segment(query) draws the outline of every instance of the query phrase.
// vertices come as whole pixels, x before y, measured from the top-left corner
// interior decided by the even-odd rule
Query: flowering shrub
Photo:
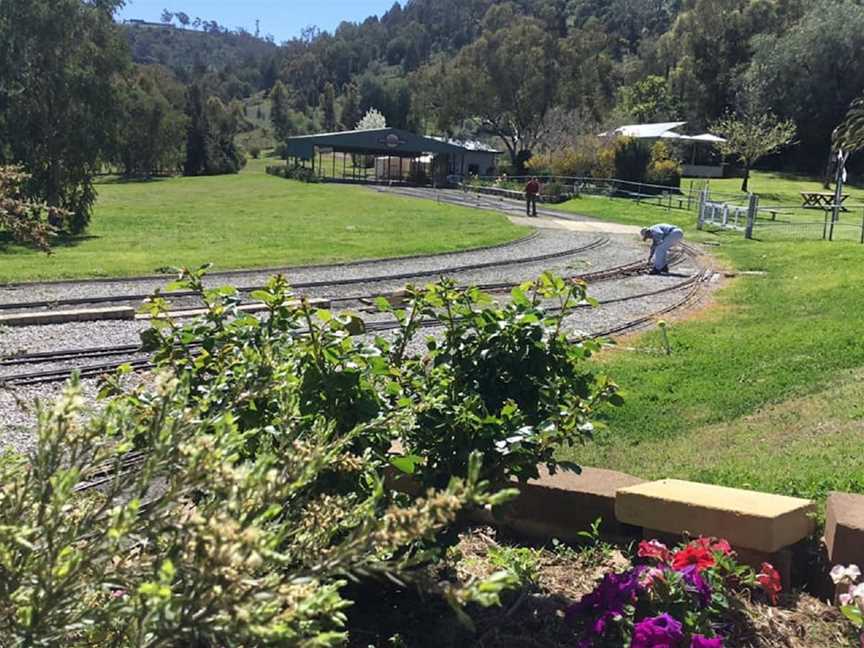
[[[387,575],[409,577],[436,555],[434,540],[466,504],[495,505],[508,495],[489,496],[479,479],[479,454],[471,458],[467,479],[453,479],[445,489],[402,503],[385,489],[379,468],[368,455],[351,452],[351,437],[365,433],[362,426],[337,437],[323,420],[287,420],[285,399],[271,410],[272,421],[281,421],[268,447],[244,459],[249,429],[243,430],[231,411],[212,412],[193,397],[188,374],[179,380],[165,371],[147,394],[113,400],[96,418],[84,419],[81,389],[73,383],[59,401],[41,416],[37,449],[28,457],[0,455],[0,646],[57,646],[80,648],[99,646],[343,646],[348,635],[345,610],[350,604],[343,591],[347,580]],[[485,605],[496,603],[499,591],[515,584],[513,577],[499,575],[463,588],[429,585],[455,607],[470,601]],[[137,465],[128,451],[142,435],[148,449]],[[368,486],[346,490],[335,476],[354,476],[353,483]]]
[[[581,631],[580,648],[599,646],[630,646],[634,648],[719,648],[723,646],[722,630],[735,603],[731,593],[740,588],[760,586],[773,603],[780,589],[779,576],[772,566],[765,562],[758,576],[751,568],[738,564],[729,542],[721,539],[699,538],[672,551],[656,540],[640,542],[637,555],[643,562],[622,573],[607,573],[596,588],[566,611],[567,620]]]
[[[50,238],[70,219],[71,214],[63,209],[32,201],[25,194],[24,187],[31,176],[18,166],[0,166],[0,232],[5,231],[16,241],[33,245],[46,252],[50,251]]]

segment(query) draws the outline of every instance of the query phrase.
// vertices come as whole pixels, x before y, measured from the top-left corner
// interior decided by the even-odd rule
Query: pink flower
[[[778,600],[778,595],[782,590],[781,578],[779,572],[769,563],[763,562],[761,566],[761,572],[757,577],[757,581],[765,592],[772,604],[776,605]]]
[[[643,572],[640,581],[640,586],[647,590],[651,590],[656,582],[665,580],[665,572],[661,568],[654,567],[647,569]]]
[[[700,537],[692,542],[691,545],[695,546],[699,546],[709,550],[713,553],[718,552],[728,556],[732,553],[732,548],[729,542],[725,539]]]
[[[637,554],[639,557],[646,558],[655,559],[661,562],[668,563],[671,558],[671,553],[667,547],[662,543],[656,540],[647,541],[643,540],[639,545]]]

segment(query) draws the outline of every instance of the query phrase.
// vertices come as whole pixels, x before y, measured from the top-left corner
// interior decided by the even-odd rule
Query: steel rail
[[[585,244],[559,251],[528,257],[522,257],[500,261],[491,261],[468,264],[446,268],[331,280],[299,282],[290,285],[296,290],[357,285],[367,283],[380,283],[390,281],[404,281],[416,278],[445,275],[498,267],[509,267],[574,256],[608,245],[610,239],[606,236],[600,236]],[[39,309],[51,309],[59,307],[103,304],[125,302],[142,302],[154,296],[154,292],[36,301],[14,302],[0,304],[0,311],[26,312]],[[172,291],[159,293],[160,298],[186,298],[199,296],[193,291]],[[266,288],[266,285],[238,288],[239,293],[247,293]]]

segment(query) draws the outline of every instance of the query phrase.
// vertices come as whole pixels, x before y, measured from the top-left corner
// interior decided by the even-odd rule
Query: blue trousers
[[[654,255],[654,268],[661,271],[667,264],[667,257],[669,252],[672,247],[683,239],[683,231],[673,231],[668,234],[656,247]]]

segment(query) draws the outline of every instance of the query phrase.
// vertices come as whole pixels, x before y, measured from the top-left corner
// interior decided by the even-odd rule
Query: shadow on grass
[[[51,245],[52,249],[61,248],[70,248],[75,247],[87,241],[100,239],[100,236],[90,235],[64,235],[56,237],[51,240]],[[9,232],[0,232],[0,252],[10,252],[14,249],[27,250],[34,252],[41,252],[39,248],[31,244],[22,243],[14,240]]]
[[[139,177],[113,176],[102,178],[96,183],[100,185],[116,185],[139,184],[148,184],[162,182],[178,176],[161,176]]]

